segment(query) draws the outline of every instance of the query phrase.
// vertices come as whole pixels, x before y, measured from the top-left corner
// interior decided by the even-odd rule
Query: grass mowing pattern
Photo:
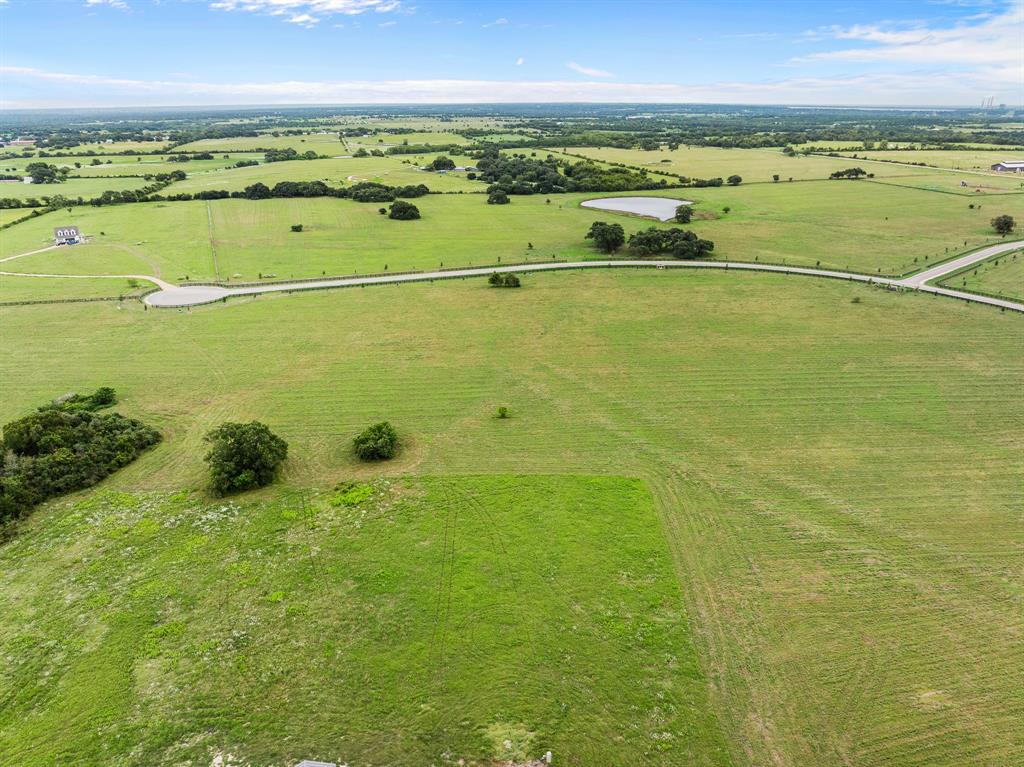
[[[204,482],[202,434],[221,421],[261,418],[290,442],[286,481],[300,487],[386,473],[400,474],[575,473],[640,476],[653,492],[718,718],[737,764],[999,767],[1024,761],[1020,604],[1024,411],[1019,383],[1024,379],[1020,316],[931,296],[894,293],[836,281],[762,274],[616,272],[530,275],[518,291],[493,291],[485,280],[268,297],[182,313],[86,305],[0,310],[5,354],[0,359],[0,414],[12,418],[56,390],[88,390],[116,379],[122,411],[160,428],[166,442],[104,484],[125,490],[196,487]],[[360,467],[348,449],[353,434],[385,417],[403,434],[403,451],[386,466]],[[492,417],[499,403],[514,413],[506,422]]]
[[[208,765],[217,752],[254,764],[291,764],[307,756],[358,764],[490,763],[489,758],[535,758],[550,748],[566,764],[726,765],[727,751],[707,706],[707,688],[687,632],[682,601],[649,494],[639,481],[614,478],[494,476],[406,480],[380,484],[353,505],[281,489],[264,502],[206,504],[190,496],[103,494],[53,509],[0,551],[5,587],[0,598],[0,651],[13,660],[0,683],[0,762],[11,763]],[[502,743],[513,732],[513,750]]]

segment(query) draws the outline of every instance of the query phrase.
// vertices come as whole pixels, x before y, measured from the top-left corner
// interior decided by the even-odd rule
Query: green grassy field
[[[141,282],[133,286],[127,280],[95,278],[91,279],[56,278],[37,278],[0,275],[0,301],[55,300],[121,296],[130,297],[152,288],[152,284]]]
[[[151,274],[168,279],[257,278],[261,274],[300,277],[413,269],[557,258],[576,259],[602,257],[583,237],[594,220],[615,220],[630,232],[653,225],[648,220],[579,208],[579,202],[594,195],[572,195],[516,197],[508,206],[487,206],[482,195],[431,195],[415,200],[424,217],[416,222],[396,222],[378,214],[379,206],[338,199],[223,200],[78,208],[60,219],[78,224],[93,241],[74,250],[53,251],[6,263],[8,271],[72,274]],[[900,275],[968,246],[977,246],[992,238],[989,204],[972,210],[962,197],[868,182],[821,181],[700,189],[677,189],[651,193],[695,200],[699,215],[715,217],[694,222],[692,229],[716,243],[715,256],[720,259],[812,265]],[[0,240],[0,257],[23,253],[49,244],[56,218],[48,216],[12,226]],[[1000,197],[998,210],[1024,220],[1024,194]],[[222,183],[229,175],[263,167],[210,175]],[[296,222],[304,225],[302,234],[289,231]],[[198,175],[168,189],[204,178]]]
[[[947,288],[964,289],[1024,300],[1024,252],[1003,255],[983,262],[967,270],[955,273],[939,283]]]
[[[569,153],[607,162],[615,162],[648,169],[652,173],[663,173],[675,176],[683,175],[692,178],[724,178],[737,173],[747,182],[772,182],[772,175],[779,174],[783,182],[790,178],[798,180],[827,179],[830,173],[856,165],[848,159],[817,156],[785,156],[780,149],[725,149],[710,147],[683,147],[676,150],[647,151],[636,149],[598,148],[568,148]],[[880,176],[918,176],[930,173],[928,169],[908,168],[903,166],[878,164],[869,170]]]
[[[81,197],[86,200],[99,196],[106,190],[118,191],[141,188],[149,183],[140,178],[69,178],[66,182],[54,184],[40,184],[13,182],[0,183],[0,198],[12,198],[24,200],[35,198],[40,200],[44,198],[59,195],[69,198]]]
[[[395,186],[424,184],[434,191],[466,191],[483,192],[487,186],[481,182],[469,181],[462,172],[441,174],[420,171],[415,163],[425,164],[438,155],[426,154],[421,156],[347,158],[310,161],[288,161],[263,164],[256,166],[193,175],[183,181],[174,183],[167,188],[166,194],[216,189],[240,191],[250,184],[261,182],[271,186],[279,181],[299,181],[322,180],[334,186],[347,186],[360,181],[372,181]],[[472,162],[468,157],[452,156],[461,166]]]
[[[992,165],[1000,161],[1015,160],[1024,160],[1024,152],[1019,150],[994,148],[987,150],[925,150],[903,151],[867,150],[859,149],[847,150],[849,154],[856,153],[862,158],[878,160],[894,160],[898,162],[912,163],[923,162],[938,168],[989,172]]]
[[[519,291],[494,291],[479,281],[267,297],[182,313],[96,304],[0,309],[4,422],[59,393],[116,385],[125,411],[159,427],[166,441],[72,506],[51,504],[2,552],[5,654],[20,658],[0,680],[8,714],[0,737],[11,763],[50,756],[72,765],[136,739],[151,747],[130,763],[209,764],[213,749],[281,758],[297,753],[355,761],[370,747],[417,755],[443,740],[454,756],[483,754],[490,717],[586,751],[580,763],[713,763],[718,728],[735,765],[1002,766],[1024,759],[1020,596],[1022,364],[1019,316],[921,294],[897,294],[842,282],[757,274],[620,272],[529,275]],[[193,494],[204,484],[201,436],[216,422],[260,418],[289,440],[291,449],[280,488],[217,505]],[[453,663],[471,676],[436,674],[417,652],[430,632],[417,606],[436,582],[407,577],[420,567],[435,568],[441,509],[450,515],[473,493],[495,521],[466,518],[465,598],[453,599]],[[580,636],[611,632],[612,645],[564,636],[564,588],[525,611],[481,609],[506,592],[498,565],[483,531],[507,534],[529,596],[554,562],[587,561]],[[396,519],[351,514],[361,527],[337,532],[318,495],[341,479],[377,481],[396,476]],[[658,554],[657,535],[665,541],[707,685],[687,669],[687,654],[664,649],[686,633],[642,594],[671,592],[661,575],[635,583],[635,552]],[[353,432],[383,416],[395,423],[405,440],[400,457],[385,465],[358,465],[347,449]],[[512,661],[572,675],[573,700],[595,712],[613,689],[607,713],[578,721],[536,690],[551,690],[551,678],[508,670]],[[651,490],[658,518],[629,516],[646,502],[636,484],[607,480],[415,479],[508,473],[636,476]],[[495,644],[496,625],[543,626],[534,646]],[[292,488],[311,488],[315,513],[309,525],[284,499]],[[364,595],[379,621],[334,620]],[[363,739],[367,723],[404,729],[404,737]],[[617,600],[627,625],[592,608],[592,599]],[[324,563],[327,585],[303,584],[314,558]],[[177,496],[103,496],[103,491],[183,493]],[[609,677],[583,674],[589,656]],[[511,408],[511,420],[493,418],[497,404]],[[616,683],[641,668],[643,682]],[[699,707],[705,689],[714,723]],[[61,742],[82,748],[55,755]]]
[[[632,765],[638,758],[679,765],[728,765],[727,750],[708,707],[707,687],[688,633],[679,589],[649,494],[640,482],[613,478],[488,476],[414,479],[365,486],[371,497],[351,506],[331,502],[341,494],[283,491],[264,501],[210,504],[190,495],[104,494],[58,509],[0,552],[7,584],[0,623],[0,649],[19,658],[0,684],[0,754],[8,764],[50,760],[64,764],[208,764],[217,752],[255,764],[293,764],[308,756],[364,764],[492,763],[490,759],[535,758],[551,749],[566,763]],[[38,615],[27,633],[23,620]]]

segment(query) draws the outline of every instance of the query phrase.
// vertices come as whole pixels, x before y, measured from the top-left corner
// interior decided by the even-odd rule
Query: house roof
[[[1008,167],[1024,167],[1024,160],[1019,161],[1003,161],[995,163],[996,165],[1000,165]]]

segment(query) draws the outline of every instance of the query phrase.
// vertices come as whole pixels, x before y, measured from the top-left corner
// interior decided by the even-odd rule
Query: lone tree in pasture
[[[735,175],[730,175],[727,179],[727,184],[732,185],[730,186],[735,186],[739,185],[742,181],[742,177],[734,174]]]
[[[210,465],[212,489],[221,495],[265,486],[272,481],[279,465],[287,456],[288,444],[261,422],[254,421],[247,423],[227,422],[208,433],[204,439],[213,446],[204,459]]]
[[[353,445],[356,454],[362,461],[370,461],[390,459],[394,456],[397,450],[398,442],[397,432],[389,422],[385,421],[370,426],[354,438]]]
[[[1003,214],[992,219],[991,224],[994,230],[999,234],[1004,236],[1011,233],[1015,227],[1015,221],[1013,217],[1007,214]]]
[[[610,224],[603,222],[594,222],[586,236],[586,239],[592,239],[596,247],[600,250],[606,253],[613,253],[623,246],[626,240],[623,228],[620,224]]]
[[[454,169],[456,166],[455,162],[446,156],[442,155],[434,159],[430,164],[430,169],[434,171],[445,171]]]
[[[778,183],[780,180],[780,175],[778,174],[773,174],[772,179],[774,183]]]
[[[502,204],[509,204],[510,200],[508,194],[503,190],[498,189],[492,192],[488,195],[487,204],[499,205]]]
[[[303,225],[301,224],[293,224],[295,225],[291,225],[291,231],[296,233],[304,231],[303,230]]]
[[[689,205],[679,205],[675,211],[674,220],[678,223],[687,224],[691,222],[692,218],[692,207]]]
[[[421,218],[420,211],[414,204],[406,202],[402,200],[398,200],[390,206],[390,210],[388,217],[395,220],[413,220]]]

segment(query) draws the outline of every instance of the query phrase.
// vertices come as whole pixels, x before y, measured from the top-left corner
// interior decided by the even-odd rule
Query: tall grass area
[[[488,476],[414,479],[358,487],[360,493],[281,491],[261,501],[208,503],[194,496],[104,493],[58,508],[0,551],[5,583],[0,646],[13,660],[0,684],[0,754],[5,764],[210,764],[219,754],[231,763],[291,765],[309,756],[356,764],[429,764],[535,758],[551,749],[565,763],[630,765],[641,759],[668,765],[726,765],[729,761],[688,632],[679,590],[649,494],[639,481],[609,478]]]
[[[356,545],[282,517],[287,488],[329,489],[336,481],[395,479],[420,509],[462,508],[414,477],[509,474],[638,477],[652,491],[657,516],[628,527],[628,516],[612,524],[557,485],[524,483],[516,489],[564,527],[522,527],[539,574],[548,558],[607,542],[632,552],[631,534],[662,535],[685,607],[714,717],[736,765],[1003,766],[1024,761],[1021,583],[1024,359],[1019,315],[920,294],[898,294],[841,282],[761,274],[618,272],[527,276],[520,291],[490,291],[484,280],[267,297],[181,312],[85,305],[0,310],[3,333],[1,418],[7,421],[57,393],[114,385],[125,412],[161,429],[165,441],[102,485],[102,491],[180,493],[180,509],[135,513],[130,499],[101,512],[101,497],[85,494],[78,512],[56,505],[38,513],[4,557],[3,630],[12,656],[41,657],[33,648],[76,611],[93,621],[71,639],[95,651],[122,630],[151,632],[154,658],[132,681],[159,723],[194,715],[159,703],[172,669],[201,684],[178,693],[209,701],[209,730],[256,742],[283,733],[274,713],[332,694],[355,700],[354,710],[395,699],[372,675],[357,675],[370,658],[323,627],[317,588],[297,585],[311,549],[369,564]],[[204,532],[202,436],[215,423],[261,418],[291,443],[281,488],[242,498],[236,520]],[[409,621],[385,623],[387,642],[423,632],[406,575],[436,543],[440,524],[378,526],[368,518],[379,588],[395,588],[379,607],[393,617],[407,604]],[[7,699],[33,712],[4,729],[6,743],[21,743],[22,729],[69,714],[58,683],[37,695],[20,673],[4,678]],[[215,673],[197,676],[190,648],[230,641],[250,648],[275,622],[283,627],[273,653],[254,666],[230,665],[239,655],[226,655]],[[386,417],[405,439],[400,457],[384,465],[359,465],[349,451],[352,434]],[[409,721],[431,722],[438,684],[411,655],[385,655],[409,700],[425,707]],[[307,683],[281,677],[315,642],[329,659],[352,654],[351,683],[321,686],[320,665]],[[48,616],[58,580],[28,585],[40,544],[64,536],[45,556],[81,575],[70,601]],[[246,602],[228,602],[219,634],[165,628],[208,600],[233,600],[225,585],[246,590]],[[653,764],[713,759],[713,727],[700,725],[692,738],[674,738],[666,757],[633,757]],[[244,721],[216,714],[227,704],[209,690],[233,686],[240,701],[257,700],[253,678],[275,691]],[[619,594],[617,559],[580,571],[581,589]],[[460,623],[460,635],[478,631],[484,646],[505,615],[497,602]],[[509,702],[500,719],[548,733],[548,700],[535,713]],[[601,723],[575,730],[630,744],[642,705],[609,729]],[[196,560],[224,575],[208,595],[184,583]],[[258,618],[248,634],[229,640],[241,603]],[[99,555],[91,533],[78,534],[93,513],[110,536]],[[569,607],[553,587],[536,615],[560,615]],[[652,674],[670,658],[659,651],[635,661]],[[523,638],[513,653],[497,656],[492,669],[532,653]],[[520,519],[512,501],[494,503],[495,519]],[[352,731],[324,722],[319,731],[333,744]],[[33,606],[10,602],[25,591],[41,595]],[[128,669],[126,656],[98,655],[106,663]],[[83,661],[81,690],[99,673]],[[491,543],[469,541],[471,562]],[[183,530],[161,526],[166,515],[179,517]],[[512,419],[493,418],[497,405],[509,406]],[[589,752],[581,763],[617,763]],[[466,651],[467,668],[489,667]],[[493,701],[486,676],[477,691]],[[95,593],[91,582],[121,585]],[[311,608],[289,617],[292,602]],[[504,584],[497,568],[488,590]],[[601,614],[582,602],[588,621]],[[104,727],[123,716],[111,708]],[[187,592],[164,602],[168,588]],[[630,681],[618,693],[640,694]]]

